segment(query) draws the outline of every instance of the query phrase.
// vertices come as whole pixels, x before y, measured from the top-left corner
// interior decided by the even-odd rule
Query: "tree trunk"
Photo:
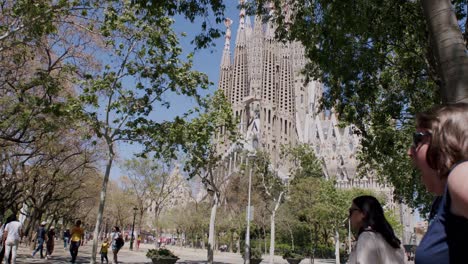
[[[450,0],[422,0],[422,5],[430,33],[432,48],[435,54],[437,63],[437,69],[442,81],[440,89],[441,89],[442,102],[447,103],[468,102],[468,56],[466,52],[466,48],[463,37],[461,32]]]
[[[269,262],[270,264],[274,264],[274,259],[275,241],[275,220],[276,210],[273,210],[271,217],[271,227],[270,244],[270,258]]]
[[[234,233],[232,230],[230,233],[229,251],[231,253],[233,252],[234,238]]]
[[[98,243],[99,227],[101,226],[104,208],[106,199],[107,189],[107,185],[108,183],[114,157],[113,147],[112,144],[109,147],[109,157],[102,185],[100,196],[100,202],[97,217],[95,228],[93,234],[93,245],[92,249],[91,262],[89,263],[95,264],[96,262],[96,258]]]
[[[209,228],[208,247],[207,254],[208,260],[207,258],[209,264],[213,264],[213,260],[214,254],[213,250],[215,235],[215,222],[217,209],[218,203],[218,195],[216,192],[213,196],[213,201],[211,211],[210,221]]]
[[[291,226],[290,227],[289,223],[286,223],[288,228],[289,234],[290,232],[291,244],[291,248],[293,252],[294,250],[294,237]]]
[[[144,211],[140,211],[140,218],[138,222],[138,226],[137,231],[138,229],[138,235],[140,235],[141,231],[141,227],[143,219],[144,213]]]
[[[318,233],[318,229],[316,224],[313,224],[311,228],[310,226],[311,238],[311,245],[312,245],[310,257],[310,263],[312,264],[314,263],[315,255],[315,248],[317,244],[317,240],[318,236],[317,231]]]
[[[335,259],[336,264],[340,264],[340,252],[339,235],[338,228],[335,228]]]
[[[284,191],[282,191],[279,196],[274,208],[272,211],[271,220],[271,230],[270,249],[270,262],[268,263],[272,264],[274,263],[274,259],[275,243],[275,221],[276,211],[278,210],[282,200],[282,197],[284,193]]]

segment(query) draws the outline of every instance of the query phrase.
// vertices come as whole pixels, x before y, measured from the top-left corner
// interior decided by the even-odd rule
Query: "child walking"
[[[109,238],[105,238],[101,246],[100,252],[101,256],[101,262],[102,264],[105,258],[106,262],[107,263],[108,263],[108,259],[107,255],[109,246],[110,245],[108,239]]]

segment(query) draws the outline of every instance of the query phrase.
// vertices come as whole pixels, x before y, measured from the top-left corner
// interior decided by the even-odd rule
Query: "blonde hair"
[[[441,178],[447,178],[452,166],[459,162],[468,160],[468,103],[458,103],[456,104],[436,106],[427,111],[420,113],[416,115],[416,126],[421,129],[427,129],[431,134],[430,142],[426,157],[428,164],[432,169],[436,170]]]

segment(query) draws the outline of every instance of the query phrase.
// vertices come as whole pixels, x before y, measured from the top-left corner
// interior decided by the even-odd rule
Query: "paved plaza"
[[[70,263],[71,258],[68,250],[65,250],[59,240],[56,246],[51,259],[40,259],[40,253],[36,254],[35,258],[31,257],[31,249],[22,244],[19,248],[18,253],[17,263]],[[193,264],[200,263],[206,263],[206,250],[199,249],[185,248],[172,246],[167,248],[171,249],[180,258],[177,263]],[[129,243],[127,242],[124,247],[119,253],[119,263],[152,263],[145,255],[147,249],[155,247],[151,244],[142,244],[139,251],[129,251]],[[220,264],[242,264],[243,260],[239,253],[215,252],[214,262]],[[80,246],[78,257],[76,263],[89,263],[91,254],[92,244],[88,243],[81,247]],[[333,259],[327,260],[317,259],[312,263],[310,259],[306,259],[301,262],[301,264],[307,264],[311,263],[318,264],[328,264],[335,263]],[[279,256],[275,256],[274,264],[285,264],[288,263]],[[263,264],[268,263],[267,256],[264,256]],[[109,253],[108,257],[110,262],[112,261],[112,253]],[[100,263],[100,255],[97,256],[98,263]]]

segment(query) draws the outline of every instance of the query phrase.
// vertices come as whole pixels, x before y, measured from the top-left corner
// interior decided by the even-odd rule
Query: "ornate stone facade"
[[[332,111],[320,112],[318,103],[323,93],[323,84],[313,81],[306,83],[305,79],[301,72],[306,63],[304,49],[300,43],[281,43],[274,39],[274,25],[270,22],[263,24],[261,18],[255,17],[253,26],[249,17],[245,15],[245,11],[241,10],[233,54],[231,58],[231,28],[233,21],[229,19],[225,20],[226,30],[225,43],[221,63],[218,89],[222,90],[232,105],[234,113],[240,120],[239,128],[245,139],[244,147],[248,149],[256,145],[260,148],[268,151],[271,155],[271,159],[280,176],[287,177],[288,173],[288,165],[279,159],[280,145],[294,145],[300,143],[310,144],[315,151],[318,158],[322,161],[324,172],[327,178],[336,178],[338,187],[346,188],[350,187],[381,188],[371,177],[357,178],[356,173],[357,164],[356,153],[360,146],[359,137],[353,133],[351,125],[343,128],[338,126],[338,120],[336,114]],[[221,145],[219,149],[227,155],[232,155],[233,148],[227,144]]]

